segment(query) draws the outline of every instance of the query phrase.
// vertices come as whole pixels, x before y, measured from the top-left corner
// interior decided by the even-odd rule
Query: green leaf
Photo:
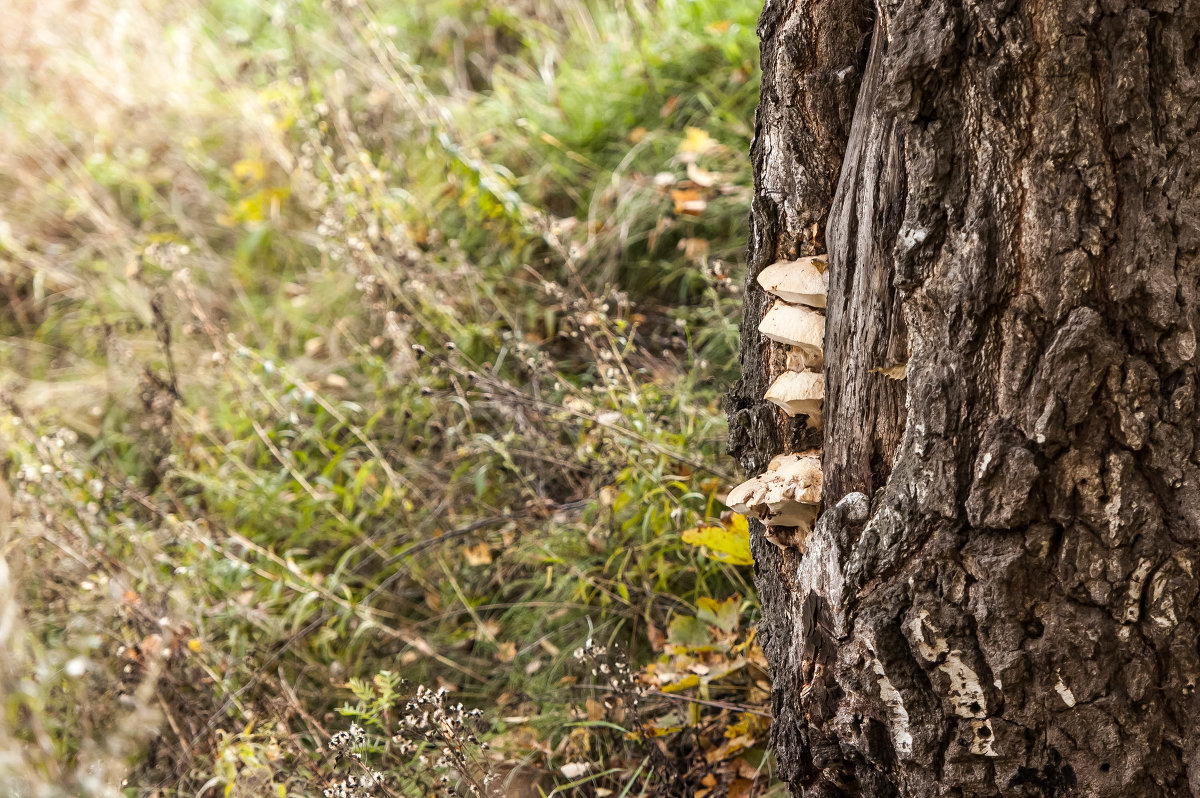
[[[681,615],[674,618],[669,625],[667,637],[670,644],[692,648],[711,646],[713,641],[707,625],[696,617],[686,616]]]
[[[728,599],[724,602],[720,602],[708,597],[701,597],[697,599],[698,612],[696,617],[699,620],[717,627],[726,634],[732,633],[739,626],[739,610],[740,598],[735,596]]]

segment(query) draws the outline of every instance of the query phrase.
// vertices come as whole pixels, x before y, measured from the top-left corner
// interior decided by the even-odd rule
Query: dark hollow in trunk
[[[764,644],[773,675],[774,744],[781,773],[800,796],[1200,796],[1200,655],[1200,456],[1196,399],[1197,303],[1200,286],[1200,2],[884,0],[878,3],[767,0],[761,19],[763,86],[752,156],[756,179],[742,347],[743,380],[728,397],[731,449],[750,473],[761,473],[770,457],[823,442],[761,399],[784,365],[783,349],[755,331],[769,301],[753,278],[773,261],[828,251],[830,269],[825,356],[824,509],[804,552],[776,550],[752,524]],[[907,362],[907,378],[894,381],[880,371]]]

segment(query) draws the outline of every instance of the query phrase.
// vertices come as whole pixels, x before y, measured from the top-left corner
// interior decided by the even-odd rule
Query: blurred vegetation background
[[[0,715],[0,782],[4,796],[612,795],[743,796],[778,794],[766,750],[769,708],[745,523],[720,502],[736,478],[725,448],[721,396],[734,378],[750,180],[747,157],[758,90],[754,0],[432,0],[420,3],[296,0],[12,0],[0,37]]]

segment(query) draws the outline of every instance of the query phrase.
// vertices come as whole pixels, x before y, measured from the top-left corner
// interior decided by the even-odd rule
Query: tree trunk
[[[830,277],[825,342],[824,504],[805,549],[776,550],[752,524],[763,643],[772,669],[775,750],[780,773],[800,796],[1200,796],[1200,600],[1200,457],[1196,395],[1196,336],[1200,267],[1200,2],[880,0],[877,6],[843,0],[767,0],[761,19],[763,86],[752,156],[756,176],[742,349],[743,380],[730,395],[731,451],[755,474],[774,456],[820,443],[819,435],[761,400],[767,385],[786,367],[784,350],[755,331],[769,301],[753,278],[771,262],[827,251]],[[907,362],[907,378],[895,381],[880,371]]]

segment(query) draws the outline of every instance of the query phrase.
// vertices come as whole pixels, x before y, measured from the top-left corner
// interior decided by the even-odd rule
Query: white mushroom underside
[[[780,375],[768,389],[764,398],[780,407],[790,416],[803,415],[819,417],[824,399],[824,378],[822,373],[807,371],[788,371]]]
[[[828,280],[824,257],[809,257],[793,261],[786,261],[773,264],[764,269],[758,276],[757,281],[768,292],[786,301],[821,308],[826,307],[826,299]]]
[[[759,326],[759,332],[770,340],[797,347],[803,350],[807,367],[819,368],[822,362],[822,358],[825,317],[816,311],[809,308],[777,301],[762,319]]]

